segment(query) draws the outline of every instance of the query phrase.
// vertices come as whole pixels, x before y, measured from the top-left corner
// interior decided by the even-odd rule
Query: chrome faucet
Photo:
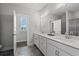
[[[69,34],[66,32],[65,34],[65,38],[68,39],[70,39],[71,38]]]

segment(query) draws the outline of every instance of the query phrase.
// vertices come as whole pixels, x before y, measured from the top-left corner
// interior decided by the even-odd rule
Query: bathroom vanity
[[[36,33],[34,33],[33,35],[34,41],[35,46],[36,45],[38,49],[40,49],[41,52],[46,56],[78,56],[79,54],[79,38],[74,36],[70,36],[70,38],[68,39],[64,36],[66,35],[60,35],[50,36],[46,34]]]

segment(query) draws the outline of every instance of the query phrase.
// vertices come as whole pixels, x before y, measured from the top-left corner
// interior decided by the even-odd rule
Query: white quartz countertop
[[[71,36],[71,38],[70,39],[66,39],[65,36],[66,35],[60,35],[50,36],[46,34],[38,33],[34,33],[37,34],[50,39],[58,42],[72,47],[78,49],[79,49],[79,37],[77,36]]]

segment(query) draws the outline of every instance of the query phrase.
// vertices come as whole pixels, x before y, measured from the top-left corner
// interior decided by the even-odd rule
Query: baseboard
[[[27,41],[23,41],[21,42],[17,42],[17,47],[20,47],[27,46]]]

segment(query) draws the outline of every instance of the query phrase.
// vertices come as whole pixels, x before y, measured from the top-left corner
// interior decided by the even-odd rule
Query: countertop
[[[70,36],[70,38],[68,39],[65,38],[65,35],[60,35],[50,36],[44,33],[34,33],[40,35],[47,38],[58,42],[69,46],[75,48],[79,50],[79,37],[77,36]]]

